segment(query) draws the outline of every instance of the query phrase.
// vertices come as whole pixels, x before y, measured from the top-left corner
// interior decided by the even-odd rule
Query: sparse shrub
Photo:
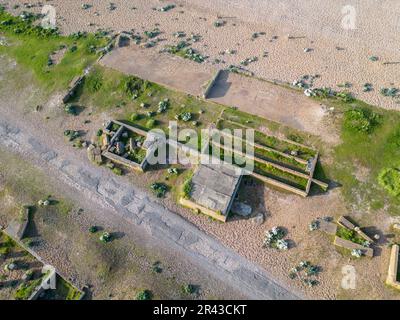
[[[114,167],[112,170],[113,173],[119,176],[122,176],[123,172],[121,171],[123,170],[117,167]]]
[[[151,119],[146,122],[146,127],[150,129],[154,128],[155,127],[157,122],[155,121],[157,120]]]
[[[275,227],[270,230],[266,232],[264,240],[264,247],[275,248],[279,249],[280,250],[287,250],[288,248],[288,243],[287,241],[283,239],[285,235],[285,234],[284,230],[278,227]]]
[[[320,266],[313,265],[308,261],[301,261],[298,265],[292,268],[289,272],[289,278],[293,280],[297,278],[310,287],[314,287],[320,283],[313,277],[317,277],[321,270]]]
[[[73,105],[69,104],[67,104],[66,106],[65,104],[64,110],[67,114],[72,115],[77,115],[77,107]]]
[[[168,99],[163,99],[165,100],[160,101],[158,107],[158,113],[162,113],[166,111],[170,104]]]
[[[152,271],[155,273],[161,273],[162,271],[161,263],[158,261],[156,262],[152,265]]]
[[[173,175],[178,175],[179,173],[178,169],[176,168],[170,168],[167,170],[168,174]]]
[[[99,230],[98,229],[96,226],[92,226],[89,228],[89,232],[91,233],[95,233]]]
[[[397,168],[384,168],[380,173],[378,177],[378,181],[381,186],[391,195],[395,197],[399,196],[400,194],[400,170]]]
[[[196,287],[194,285],[190,284],[185,284],[184,286],[183,284],[182,291],[186,294],[192,294],[196,292]]]
[[[103,78],[100,72],[91,72],[87,77],[85,81],[88,89],[90,92],[94,93],[100,90],[103,85]]]
[[[136,300],[150,300],[152,299],[152,295],[151,291],[147,290],[141,290],[143,291],[138,292],[136,296]]]
[[[190,178],[186,180],[183,186],[183,197],[186,199],[190,199],[192,191],[193,184],[192,183],[192,179],[190,176]]]
[[[367,109],[361,108],[354,108],[356,109],[347,110],[344,115],[344,125],[348,130],[360,132],[365,133],[371,133],[374,129],[380,122],[380,115],[371,111]]]
[[[351,251],[351,255],[357,258],[361,258],[363,256],[363,252],[359,249],[354,249]]]
[[[382,88],[380,91],[381,94],[386,97],[394,97],[398,96],[400,90],[396,88],[392,87],[393,88]]]
[[[319,282],[317,280],[313,279],[305,279],[303,280],[305,284],[309,287],[313,287],[319,284]]]
[[[101,238],[99,238],[101,242],[106,243],[110,242],[112,239],[112,237],[110,233],[106,232],[105,232],[99,237]]]
[[[104,130],[100,129],[96,132],[96,136],[99,137],[101,137],[103,133],[103,131]]]
[[[133,122],[138,120],[140,116],[139,115],[138,113],[132,113],[130,117],[130,120]]]
[[[312,221],[309,225],[309,229],[310,231],[314,231],[318,229],[319,229],[319,221],[316,220]]]
[[[153,183],[150,187],[158,198],[160,198],[164,197],[168,189],[168,187],[163,183]]]

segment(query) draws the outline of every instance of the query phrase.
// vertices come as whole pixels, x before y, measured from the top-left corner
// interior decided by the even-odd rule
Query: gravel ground
[[[192,33],[202,35],[202,40],[192,46],[209,57],[209,63],[213,62],[216,58],[226,62],[218,64],[222,67],[232,64],[238,65],[244,59],[256,56],[259,60],[246,67],[258,76],[271,80],[275,79],[291,83],[304,75],[321,75],[314,85],[335,87],[346,82],[352,83],[351,89],[360,99],[385,108],[400,109],[399,100],[383,97],[379,92],[382,87],[400,87],[400,63],[398,46],[400,31],[399,17],[400,3],[392,0],[380,1],[378,6],[375,0],[353,1],[355,13],[355,30],[344,29],[341,22],[344,16],[341,9],[350,3],[344,0],[329,2],[323,0],[311,1],[292,0],[288,1],[234,0],[208,0],[172,1],[178,6],[167,12],[160,12],[152,8],[160,8],[171,2],[152,0],[140,0],[134,1],[114,0],[115,10],[108,10],[109,1],[101,0],[80,1],[76,0],[51,0],[44,3],[56,7],[58,25],[64,33],[69,33],[83,30],[94,31],[100,28],[109,28],[115,31],[134,30],[141,33],[145,30],[151,30],[157,27],[164,33],[159,37],[166,40],[150,50],[159,51],[165,44],[180,41],[171,34],[178,31],[184,31],[188,36]],[[24,9],[22,5],[26,0],[0,0],[0,4],[8,3],[12,12],[19,13]],[[375,86],[372,92],[363,92],[364,83],[371,83]],[[213,27],[219,16],[227,23],[221,27]],[[31,9],[40,12],[39,1],[30,1],[37,6]],[[88,10],[81,9],[83,2],[92,5]],[[236,54],[219,54],[227,50],[236,50]],[[380,59],[375,62],[368,60],[372,56],[376,56]],[[266,32],[253,39],[252,34]],[[21,5],[18,9],[12,9],[15,4]],[[313,49],[304,53],[305,48]],[[384,65],[385,61],[393,64]]]

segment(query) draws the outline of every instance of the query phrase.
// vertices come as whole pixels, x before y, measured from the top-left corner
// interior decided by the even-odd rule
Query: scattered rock
[[[232,212],[236,214],[244,217],[248,217],[252,212],[252,207],[241,202],[234,202],[232,206]]]
[[[262,213],[258,213],[256,216],[251,219],[254,224],[258,225],[262,225],[264,223],[265,219],[264,214]]]

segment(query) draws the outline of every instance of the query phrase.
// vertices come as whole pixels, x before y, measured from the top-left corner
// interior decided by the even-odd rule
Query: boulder
[[[102,163],[101,149],[92,144],[87,148],[87,153],[89,160],[99,165],[103,164]]]
[[[259,213],[254,217],[252,218],[252,222],[257,225],[262,225],[264,223],[265,219],[264,215],[263,213]]]
[[[252,207],[241,202],[234,202],[231,210],[233,213],[241,216],[246,217],[250,216],[252,212]]]

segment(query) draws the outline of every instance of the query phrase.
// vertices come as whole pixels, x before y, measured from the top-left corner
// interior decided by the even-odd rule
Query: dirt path
[[[77,151],[66,145],[61,136],[51,134],[46,126],[37,126],[38,122],[29,115],[18,112],[19,107],[14,104],[22,102],[17,100],[5,99],[0,106],[3,115],[0,121],[0,145],[10,151],[20,155],[48,174],[76,190],[77,196],[86,198],[86,204],[90,207],[93,203],[93,210],[102,219],[121,219],[131,226],[132,230],[146,231],[150,237],[151,241],[169,249],[204,270],[208,271],[210,275],[231,286],[246,297],[256,299],[295,299],[300,296],[290,292],[282,285],[274,281],[264,270],[248,261],[201,231],[193,225],[156,202],[138,188],[128,183],[125,178],[115,176],[107,169],[90,164],[86,157],[84,152]],[[96,210],[100,206],[105,210]]]

